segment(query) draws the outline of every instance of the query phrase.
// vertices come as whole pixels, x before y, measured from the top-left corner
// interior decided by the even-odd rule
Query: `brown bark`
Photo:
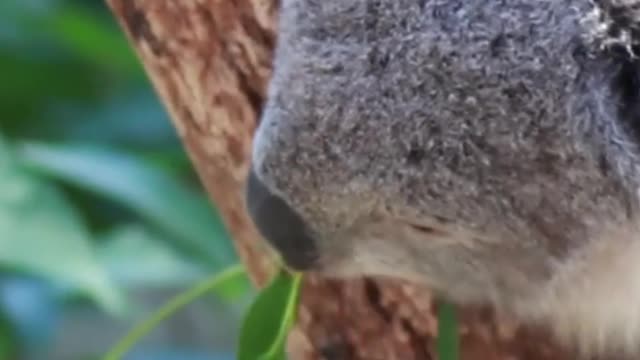
[[[164,103],[198,173],[211,198],[215,202],[234,241],[238,252],[256,284],[261,287],[268,279],[273,267],[272,257],[247,215],[243,200],[243,184],[249,167],[251,142],[271,71],[271,56],[276,37],[277,0],[107,0],[138,54],[157,92]],[[434,348],[437,320],[434,314],[435,304],[429,291],[397,281],[377,279],[345,281],[327,280],[315,275],[308,275],[305,280],[297,325],[290,335],[289,346],[291,359],[435,359]],[[461,309],[462,358],[471,360],[512,359],[571,359],[575,357],[562,353],[545,334],[498,319],[491,311],[484,309]]]

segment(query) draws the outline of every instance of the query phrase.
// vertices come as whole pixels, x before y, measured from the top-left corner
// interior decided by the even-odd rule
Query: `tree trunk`
[[[243,202],[243,187],[250,163],[251,143],[270,75],[272,51],[276,40],[277,0],[107,0],[114,13],[136,50],[157,92],[169,112],[174,125],[206,189],[217,206],[234,241],[237,250],[257,287],[265,284],[273,270],[273,257],[249,219]],[[297,325],[289,336],[288,346],[291,359],[371,359],[392,360],[435,359],[434,338],[437,332],[436,303],[428,290],[394,280],[366,279],[347,281],[326,280],[316,275],[308,275],[304,283]],[[462,359],[474,360],[541,359],[572,359],[576,357],[561,352],[544,333],[519,326],[497,316],[489,309],[459,309]]]

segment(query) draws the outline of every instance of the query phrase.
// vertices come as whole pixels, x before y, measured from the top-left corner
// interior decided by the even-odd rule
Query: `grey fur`
[[[317,242],[319,270],[334,276],[387,275],[421,281],[456,302],[490,304],[525,319],[554,324],[554,311],[534,303],[542,301],[549,304],[574,297],[558,295],[559,277],[589,281],[589,271],[566,275],[593,255],[601,241],[616,249],[632,248],[640,239],[633,236],[611,236],[611,229],[633,229],[638,220],[640,106],[635,97],[635,53],[639,1],[526,0],[283,0],[274,72],[268,98],[254,144],[254,168],[259,178],[303,217]],[[576,329],[589,321],[563,328],[563,337],[576,338],[580,346],[593,339]],[[635,351],[635,347],[606,340],[602,348]]]

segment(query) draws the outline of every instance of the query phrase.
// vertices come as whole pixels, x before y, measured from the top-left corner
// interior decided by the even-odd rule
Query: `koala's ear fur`
[[[609,59],[610,66],[608,70],[611,81],[610,85],[612,93],[616,95],[617,111],[617,117],[636,142],[640,143],[640,0],[592,0],[594,7],[592,12],[585,20],[589,29],[588,40],[599,57]]]
[[[594,10],[587,20],[591,22],[592,38],[598,45],[604,48],[623,48],[629,52],[629,55],[637,55],[640,43],[640,0],[592,0],[594,4]]]

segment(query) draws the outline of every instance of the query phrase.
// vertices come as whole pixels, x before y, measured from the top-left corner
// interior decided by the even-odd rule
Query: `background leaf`
[[[121,286],[132,287],[142,286],[157,287],[174,286],[200,280],[207,275],[206,269],[201,265],[192,263],[169,248],[165,241],[160,240],[161,235],[152,231],[143,225],[133,223],[112,228],[102,236],[97,251],[101,264]]]
[[[54,186],[43,181],[20,169],[10,156],[8,147],[4,146],[4,155],[0,163],[0,239],[0,265],[39,275],[84,290],[106,309],[114,312],[121,307],[121,299],[105,273],[96,260],[90,242],[90,237],[81,220],[64,197]]]
[[[14,331],[12,324],[9,319],[4,312],[0,308],[0,359],[10,359],[17,358],[19,353],[18,343],[18,339]]]
[[[99,359],[103,350],[132,325],[135,319],[196,282],[237,261],[230,241],[197,176],[165,111],[127,40],[103,0],[9,0],[0,2],[0,66],[3,76],[0,86],[0,137],[8,139],[8,146],[0,138],[1,250],[12,250],[0,254],[0,312],[7,315],[11,335],[3,337],[23,360],[78,360]],[[181,313],[163,322],[141,345],[144,351],[133,353],[131,359],[186,358],[188,353],[216,360],[218,355],[233,353],[242,310],[253,294],[247,277],[242,276],[226,282]],[[126,293],[126,312],[110,313],[90,299],[100,297],[104,303],[112,291]],[[23,145],[37,145],[28,153]],[[8,226],[15,234],[5,234]]]
[[[30,168],[66,182],[109,198],[123,204],[175,238],[173,245],[193,258],[197,258],[212,271],[217,271],[234,262],[235,256],[230,243],[215,238],[228,239],[226,231],[215,211],[209,203],[207,198],[200,196],[166,174],[154,168],[147,163],[133,156],[99,147],[87,145],[48,145],[40,143],[23,143],[19,148],[19,155]]]

